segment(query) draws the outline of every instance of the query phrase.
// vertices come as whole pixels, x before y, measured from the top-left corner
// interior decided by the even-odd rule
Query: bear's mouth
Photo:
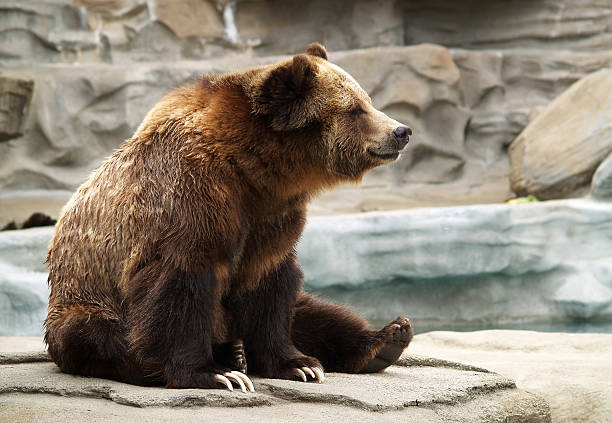
[[[372,156],[380,160],[387,161],[392,161],[396,160],[399,156],[400,154],[398,151],[389,153],[378,153],[367,148],[367,152]]]

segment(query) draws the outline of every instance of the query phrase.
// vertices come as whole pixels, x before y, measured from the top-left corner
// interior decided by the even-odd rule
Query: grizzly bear
[[[394,161],[407,143],[412,131],[374,108],[368,95],[349,74],[328,61],[325,47],[311,44],[305,52],[286,61],[237,73],[203,76],[198,83],[177,89],[159,102],[147,115],[138,129],[77,191],[62,211],[48,254],[50,294],[45,336],[50,356],[63,372],[113,379],[139,385],[161,384],[171,388],[207,388],[222,387],[254,390],[246,372],[272,378],[324,381],[323,370],[352,373],[381,371],[395,361],[413,337],[409,320],[400,316],[381,330],[372,330],[364,320],[345,307],[329,303],[302,291],[303,276],[294,249],[304,227],[308,200],[322,190],[344,182],[358,182],[367,170]]]

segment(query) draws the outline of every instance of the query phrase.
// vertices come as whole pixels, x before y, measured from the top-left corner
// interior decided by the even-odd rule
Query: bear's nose
[[[400,149],[404,147],[408,142],[409,140],[409,136],[413,134],[411,128],[402,125],[398,127],[392,132],[394,137],[398,142]]]

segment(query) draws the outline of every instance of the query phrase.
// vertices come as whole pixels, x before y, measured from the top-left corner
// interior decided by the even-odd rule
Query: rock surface
[[[579,195],[587,192],[594,172],[602,161],[612,152],[612,70],[601,70],[580,80],[547,106],[524,130],[509,147],[511,189],[520,196],[531,194],[541,199],[565,198]]]
[[[31,100],[33,88],[33,82],[34,81],[0,76],[0,142],[23,136],[22,128],[26,117],[26,112]]]
[[[320,384],[253,378],[256,392],[247,394],[220,390],[144,388],[101,379],[79,377],[61,373],[55,364],[45,361],[25,361],[13,360],[8,364],[0,364],[0,418],[18,422],[34,418],[38,421],[67,420],[76,415],[93,411],[97,421],[113,421],[118,418],[154,421],[183,421],[203,416],[218,421],[227,418],[233,421],[329,421],[330,417],[362,421],[366,420],[419,422],[423,421],[442,422],[506,421],[510,418],[518,422],[550,422],[548,405],[537,396],[517,389],[513,381],[485,370],[443,361],[416,357],[402,361],[403,366],[392,366],[383,374],[363,375],[328,374],[325,382]],[[0,337],[0,357],[10,358],[35,353],[31,347],[37,340]],[[25,349],[20,354],[15,352],[23,341]],[[41,344],[38,337],[40,360],[43,360]]]
[[[529,121],[530,117],[579,78],[600,68],[612,65],[612,53],[532,52],[478,52],[463,50],[446,50],[440,46],[424,45],[411,47],[389,47],[333,53],[329,57],[354,75],[370,93],[375,105],[393,117],[414,127],[416,135],[398,163],[371,171],[359,187],[345,186],[323,195],[310,207],[312,213],[327,214],[394,209],[418,206],[502,202],[511,194],[508,185],[509,166],[505,149]],[[94,64],[84,65],[57,65],[34,68],[8,68],[3,71],[7,76],[32,78],[36,86],[23,136],[0,145],[0,220],[13,220],[17,209],[24,218],[35,212],[43,212],[56,219],[68,191],[73,191],[123,140],[131,135],[149,108],[173,87],[195,80],[202,73],[226,72],[277,61],[281,57],[255,58],[240,56],[196,62],[187,61],[123,65]],[[44,195],[43,190],[55,190]]]
[[[150,107],[172,88],[197,79],[201,74],[243,70],[259,64],[275,62],[283,58],[277,57],[256,60],[246,56],[199,62],[160,63],[135,66],[97,65],[73,67],[57,66],[41,69],[11,69],[11,73],[30,76],[36,80],[38,94],[35,98],[27,135],[11,146],[3,149],[6,159],[0,173],[0,187],[6,190],[46,188],[74,190],[89,172],[125,139],[130,136]],[[388,189],[410,183],[434,183],[449,182],[461,177],[467,158],[463,146],[463,136],[469,113],[463,108],[459,83],[460,73],[448,50],[434,44],[400,48],[383,48],[334,54],[331,59],[353,74],[372,95],[375,105],[397,119],[409,123],[419,134],[419,143],[394,166],[374,173],[367,179],[366,186],[382,186]],[[439,116],[443,116],[448,125],[440,125]]]
[[[222,38],[224,34],[224,29],[222,20],[215,1],[197,0],[186,0],[179,2],[171,0],[157,0],[153,5],[152,15],[160,22],[167,26],[180,38],[196,37],[211,38]]]
[[[551,407],[552,421],[561,423],[588,422],[608,422],[612,413],[612,363],[609,359],[612,355],[612,334],[583,334],[549,333],[522,331],[495,331],[464,332],[433,332],[416,336],[407,351],[411,354],[419,354],[442,359],[457,361],[489,369],[514,379],[519,388],[540,395],[548,401]]]
[[[515,205],[486,205],[314,217],[309,218],[304,235],[298,246],[298,255],[305,274],[307,289],[352,306],[369,320],[386,323],[401,313],[410,316],[417,328],[446,325],[571,321],[577,319],[610,321],[612,317],[612,265],[609,254],[612,249],[612,203],[587,200],[565,200]],[[46,308],[46,271],[43,262],[53,227],[0,232],[0,335],[40,335]]]
[[[414,43],[426,37],[432,42],[439,43],[454,47],[475,48],[526,49],[543,47],[549,50],[601,50],[609,48],[612,41],[612,15],[608,2],[572,0],[542,0],[535,2],[528,0],[521,0],[509,2],[497,0],[465,3],[451,0],[418,0],[405,3],[405,43]]]
[[[1,64],[100,62],[124,63],[157,60],[203,59],[245,50],[256,55],[275,55],[301,52],[305,45],[315,40],[325,43],[332,51],[379,46],[404,45],[433,42],[452,47],[502,49],[522,48],[591,51],[607,50],[612,42],[611,15],[607,2],[572,0],[531,2],[527,0],[510,3],[500,0],[463,5],[449,0],[424,1],[374,0],[303,1],[241,0],[236,1],[216,0],[184,0],[182,8],[167,0],[124,0],[102,1],[90,0],[18,1],[3,1],[0,17],[0,60]]]
[[[311,208],[312,213],[331,214],[413,207],[502,202],[509,197],[507,146],[550,101],[583,76],[612,65],[610,21],[612,15],[606,2],[571,0],[509,3],[501,0],[464,5],[447,0],[403,2],[399,0],[282,1],[169,0],[32,0],[25,2],[13,0],[0,4],[0,62],[7,77],[27,77],[36,82],[30,115],[23,126],[23,135],[0,146],[0,192],[17,207],[0,206],[0,224],[12,220],[3,210],[20,210],[19,216],[41,211],[56,219],[63,198],[35,198],[41,190],[71,191],[124,139],[130,136],[147,111],[165,92],[206,72],[225,72],[279,60],[279,54],[302,52],[307,42],[320,41],[327,45],[332,57],[366,85],[377,107],[415,128],[413,140],[400,162],[370,173],[361,187],[345,187],[322,196]],[[434,45],[408,47],[404,45],[433,41],[451,47],[449,51]],[[32,204],[18,201],[24,190],[32,190]]]
[[[396,367],[391,368],[418,372],[425,365],[447,371],[452,368],[463,371],[449,374],[460,375],[464,372],[486,372],[483,367],[514,379],[519,389],[531,392],[545,399],[550,405],[552,421],[565,423],[605,421],[612,413],[612,392],[609,381],[612,376],[612,365],[608,358],[612,352],[612,335],[590,334],[570,334],[496,330],[467,333],[457,332],[433,332],[416,336]],[[140,409],[122,406],[111,400],[90,398],[95,395],[102,398],[118,386],[127,387],[113,382],[90,380],[88,387],[97,383],[110,389],[97,393],[90,393],[86,399],[39,393],[25,395],[21,392],[0,394],[0,417],[11,416],[10,421],[28,421],[34,419],[42,421],[57,421],[69,416],[82,416],[88,408],[96,421],[120,421],[120,416],[154,421],[159,418],[150,407]],[[287,391],[271,399],[282,404],[257,408],[255,413],[251,410],[253,421],[283,416],[289,420],[325,421],[338,416],[361,420],[374,416],[377,421],[406,421],[407,411],[417,413],[417,406],[403,411],[389,411],[374,414],[346,405],[292,403],[281,398]],[[16,338],[0,337],[0,370],[3,376],[7,358],[17,357],[18,362],[34,363],[11,382],[15,387],[32,376],[29,372],[42,370],[45,366],[40,337]],[[194,416],[194,407],[172,408],[172,420],[184,421]],[[423,421],[434,421],[441,416],[419,407]],[[220,417],[235,418],[237,409],[214,409]],[[302,383],[280,382],[287,385],[291,391],[305,387]],[[331,374],[328,379],[337,386],[333,379],[347,375]],[[51,371],[47,376],[71,378]],[[196,398],[195,390],[189,390],[188,395]],[[372,376],[354,376],[359,381]],[[32,387],[41,386],[41,381],[34,381]],[[444,407],[440,407],[436,412],[441,413]]]
[[[404,23],[402,15],[403,4],[395,0],[384,0],[380,1],[364,0],[349,1],[345,0],[331,2],[323,0],[317,0],[305,2],[298,0],[288,0],[283,2],[267,1],[241,1],[237,3],[236,17],[237,29],[243,38],[257,41],[254,51],[255,54],[299,53],[303,50],[303,46],[315,40],[323,43],[332,51],[363,48],[377,46],[404,45]]]

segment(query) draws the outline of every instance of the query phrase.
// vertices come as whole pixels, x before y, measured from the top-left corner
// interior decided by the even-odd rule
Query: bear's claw
[[[239,385],[242,391],[246,393],[248,388],[249,392],[254,392],[254,387],[250,379],[244,374],[240,372],[236,371],[230,371],[232,372],[227,372],[222,375],[217,373],[214,378],[216,381],[224,385],[231,391],[233,391],[232,381]]]
[[[308,367],[302,367],[301,370],[305,373],[309,375],[312,379],[315,379],[316,377],[314,372]]]
[[[322,383],[325,379],[324,373],[322,369],[315,367],[309,368],[311,367],[302,367],[293,369],[293,375],[301,379],[305,382],[309,381],[307,375],[313,380],[317,380],[317,383]]]

